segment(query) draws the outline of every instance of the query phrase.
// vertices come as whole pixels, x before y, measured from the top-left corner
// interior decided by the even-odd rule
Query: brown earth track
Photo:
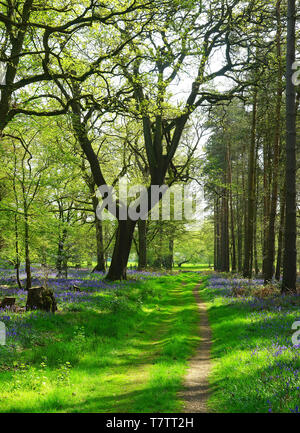
[[[207,402],[210,395],[210,390],[208,378],[211,370],[211,353],[212,335],[205,304],[201,299],[199,292],[200,285],[197,285],[193,291],[199,311],[199,332],[201,339],[200,344],[191,360],[190,359],[189,368],[184,383],[184,390],[180,393],[180,397],[184,402],[184,407],[183,411],[186,413],[208,413]]]

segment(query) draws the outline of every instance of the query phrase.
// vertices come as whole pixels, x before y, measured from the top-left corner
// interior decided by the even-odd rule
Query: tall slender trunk
[[[258,207],[259,187],[258,166],[257,168],[258,162],[257,164],[258,156],[258,146],[256,146],[255,163],[255,186],[256,190],[255,199],[254,220],[254,224],[253,239],[254,237],[253,246],[253,257],[254,263],[255,275],[259,274],[258,258],[257,249],[257,221]]]
[[[65,245],[67,237],[67,229],[65,228],[63,228],[62,232],[59,238],[58,246],[58,250],[56,264],[56,268],[58,272],[58,276],[61,276],[64,269],[66,265],[65,264]]]
[[[245,189],[244,170],[241,170],[242,172],[241,180],[242,194],[238,195],[237,198],[236,204],[237,210],[237,222],[238,244],[238,271],[242,273],[243,267],[243,230],[245,226],[245,221],[243,224],[243,218],[246,219],[246,211],[245,206],[246,208],[245,199]],[[239,185],[239,178],[238,169],[237,172],[237,185]]]
[[[19,288],[22,289],[22,285],[20,279],[20,262],[19,241],[19,232],[18,219],[18,215],[16,212],[14,216],[15,236],[15,241],[16,263],[16,275],[17,283]],[[16,207],[17,211],[19,207],[19,201],[16,187],[17,171],[17,160],[16,149],[15,144],[13,144],[14,152],[14,164],[13,185],[13,189]],[[24,199],[24,191],[22,188],[23,194],[23,201]]]
[[[293,70],[293,65],[295,61],[295,31],[296,13],[295,0],[288,0],[288,13],[287,36],[286,75],[286,171],[285,175],[286,189],[285,233],[284,238],[283,278],[282,285],[282,291],[285,292],[289,290],[295,292],[296,288],[297,261],[296,242],[297,233],[296,232],[296,89],[292,80]]]
[[[229,211],[228,202],[228,190],[226,187],[223,189],[223,193],[221,201],[221,239],[220,243],[221,251],[221,255],[220,259],[221,265],[221,272],[229,272],[229,232],[228,215]]]
[[[17,283],[19,288],[22,289],[22,285],[20,279],[20,262],[19,243],[19,237],[18,220],[17,215],[16,213],[14,217],[15,235],[15,242],[16,262],[15,266],[16,270],[16,277]]]
[[[270,163],[270,145],[268,136],[268,132],[267,130],[263,145],[263,158],[264,164],[263,177],[264,193],[263,212],[263,216],[262,235],[263,239],[262,244],[262,249],[263,261],[262,266],[263,276],[266,272],[267,260],[267,247],[268,249],[267,240],[267,230],[269,218],[270,210],[270,183],[269,179]]]
[[[216,224],[215,227],[216,246],[215,257],[215,271],[219,271],[221,267],[221,263],[220,259],[221,255],[221,244],[220,239],[221,235],[220,224],[220,198],[218,197],[216,198],[215,215]]]
[[[228,174],[229,196],[230,219],[231,236],[232,256],[232,263],[231,268],[232,272],[236,272],[236,248],[235,231],[234,216],[233,207],[232,186],[232,176],[231,155],[231,145],[229,141],[227,148],[227,156]]]
[[[214,198],[214,270],[217,271],[218,269],[218,209],[217,205],[218,199],[216,198]]]
[[[238,251],[237,257],[238,255],[237,260],[238,272],[242,272],[242,246],[243,248],[242,241],[243,243],[242,236],[242,225],[239,223],[237,223],[237,253]],[[240,207],[238,201],[237,202],[237,221],[241,221],[242,216],[241,218]]]
[[[277,260],[276,267],[275,278],[278,282],[280,280],[282,261],[283,240],[284,225],[285,211],[285,188],[283,187],[281,191],[280,198],[280,221],[278,239]]]
[[[26,282],[26,288],[27,290],[31,288],[32,284],[31,269],[30,255],[29,242],[29,231],[28,212],[27,205],[25,205],[24,208],[24,229],[25,257],[25,262]]]
[[[248,169],[248,190],[247,213],[247,223],[245,229],[244,257],[244,265],[243,274],[245,278],[252,278],[252,268],[251,264],[253,253],[253,237],[254,217],[255,195],[255,186],[254,182],[255,178],[255,164],[256,132],[257,110],[257,88],[255,88],[253,98],[252,126],[250,146],[249,150]]]
[[[169,254],[166,259],[166,268],[171,270],[173,268],[174,256],[174,241],[173,239],[169,239]]]
[[[269,221],[267,232],[268,239],[267,242],[267,251],[265,271],[264,277],[265,283],[273,279],[274,271],[275,247],[275,227],[278,193],[278,175],[279,163],[280,147],[281,125],[281,110],[282,94],[283,90],[282,85],[282,76],[281,53],[281,0],[277,0],[276,10],[277,20],[277,32],[276,37],[277,57],[278,65],[277,88],[276,104],[275,123],[275,132],[273,152],[272,177],[272,191],[270,208]]]

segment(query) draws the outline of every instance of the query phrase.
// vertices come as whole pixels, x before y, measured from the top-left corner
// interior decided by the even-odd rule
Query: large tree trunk
[[[133,239],[133,234],[135,227],[137,221],[127,220],[123,221],[119,221],[118,226],[115,244],[111,263],[106,279],[111,281],[120,280],[127,280],[127,275],[126,273],[127,269],[127,265],[132,243]]]
[[[264,272],[264,281],[266,283],[272,280],[274,273],[275,245],[275,224],[277,207],[278,185],[278,175],[279,163],[280,147],[281,125],[281,113],[282,91],[283,93],[282,84],[281,48],[281,0],[277,0],[277,4],[276,8],[277,12],[277,33],[276,37],[277,53],[278,68],[277,91],[276,103],[275,126],[274,150],[274,154],[272,168],[272,189],[269,222],[267,233],[268,238],[267,243],[267,252]]]
[[[288,16],[287,39],[287,51],[286,93],[286,171],[285,176],[286,198],[285,233],[283,268],[283,272],[282,291],[296,291],[297,256],[296,247],[296,154],[296,89],[292,80],[293,70],[293,64],[295,61],[295,29],[296,13],[295,0],[288,0]]]
[[[138,219],[138,235],[139,249],[138,266],[138,270],[142,270],[146,268],[147,264],[147,224],[146,220],[144,220],[140,219],[139,221]]]

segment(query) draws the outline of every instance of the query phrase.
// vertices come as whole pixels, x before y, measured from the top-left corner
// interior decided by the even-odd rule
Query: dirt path
[[[193,292],[199,309],[199,333],[201,337],[200,344],[195,354],[191,360],[186,378],[185,377],[184,388],[180,396],[185,402],[183,411],[186,413],[207,413],[207,402],[210,392],[208,380],[208,376],[210,372],[211,366],[210,352],[211,348],[211,329],[209,323],[205,304],[201,299],[199,295],[199,289],[200,285],[196,285]]]

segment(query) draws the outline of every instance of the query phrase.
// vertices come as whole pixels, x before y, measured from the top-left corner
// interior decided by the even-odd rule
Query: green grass
[[[174,266],[174,270],[188,271],[192,271],[196,272],[201,271],[207,271],[212,270],[213,266],[214,265],[209,266],[209,264],[190,264],[186,263],[188,264],[184,264],[180,267],[178,266]]]
[[[0,346],[0,408],[0,412],[139,412],[179,412],[183,406],[177,395],[187,368],[187,362],[199,341],[197,330],[198,316],[192,290],[200,278],[195,274],[183,274],[150,279],[142,282],[130,282],[118,291],[93,293],[93,301],[89,304],[84,303],[72,312],[62,308],[56,315],[32,314],[28,319],[33,331],[32,337],[14,350],[13,356]]]
[[[210,382],[213,392],[209,402],[209,407],[212,412],[247,413],[268,412],[288,412],[297,411],[300,397],[300,369],[299,350],[291,344],[292,324],[299,316],[299,297],[284,298],[278,297],[259,301],[250,295],[249,301],[253,300],[253,304],[245,302],[245,298],[225,298],[223,289],[202,286],[201,295],[206,302],[213,334],[213,345],[212,349],[213,367]]]

